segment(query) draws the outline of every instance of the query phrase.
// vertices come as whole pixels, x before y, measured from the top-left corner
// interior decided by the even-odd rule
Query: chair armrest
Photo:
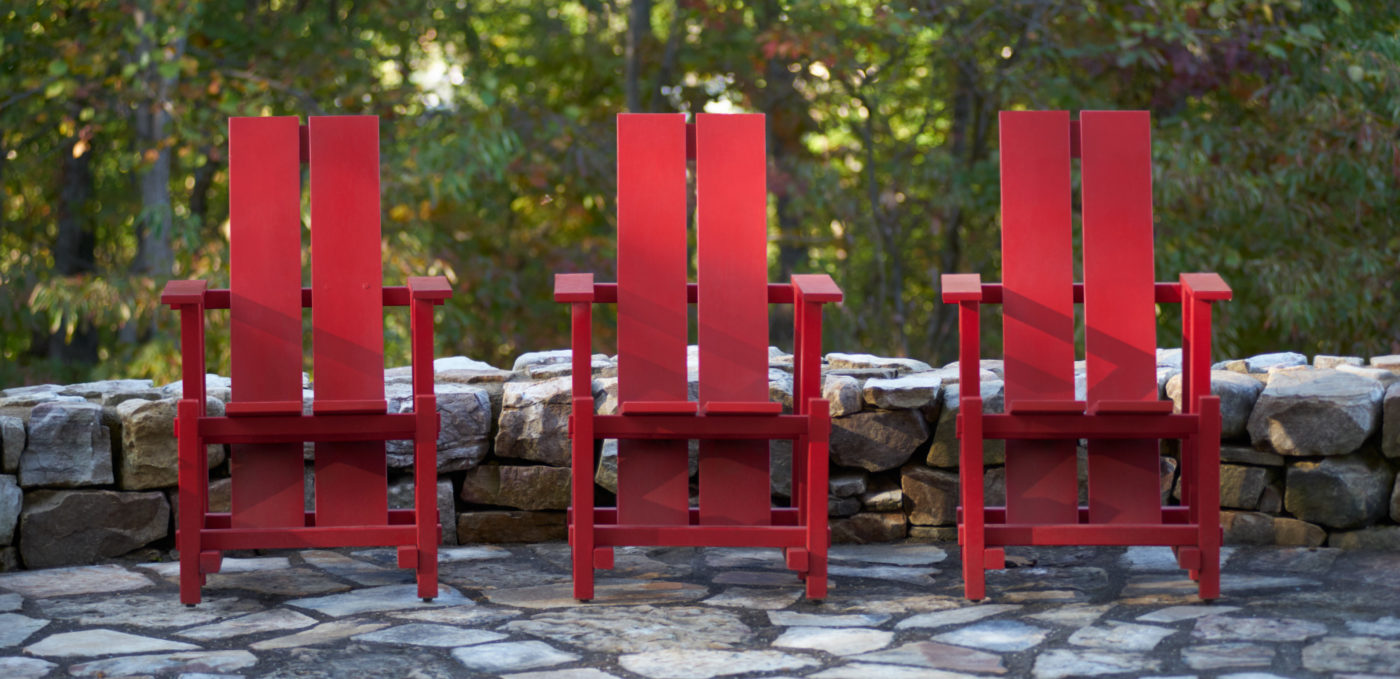
[[[439,301],[451,298],[452,290],[445,276],[429,276],[427,277],[409,277],[407,281],[410,297],[415,300],[421,299]]]
[[[792,284],[797,294],[806,301],[822,303],[843,301],[843,293],[831,277],[826,274],[796,274],[791,277]]]
[[[583,302],[590,303],[594,301],[595,294],[593,274],[589,273],[580,274],[555,274],[555,280],[554,297],[555,301],[564,303]]]
[[[174,307],[185,305],[204,305],[204,296],[209,284],[204,280],[171,280],[166,283],[160,298],[161,303]]]
[[[1232,290],[1224,280],[1217,273],[1182,273],[1179,278],[1185,292],[1189,295],[1204,301],[1230,300],[1232,296]]]
[[[942,295],[942,302],[947,303],[958,303],[966,301],[981,302],[983,295],[980,274],[942,274],[940,284]]]

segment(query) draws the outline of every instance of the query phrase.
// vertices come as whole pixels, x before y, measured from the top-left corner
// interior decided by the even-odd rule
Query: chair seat
[[[1088,412],[1092,415],[1161,415],[1172,414],[1174,407],[1174,403],[1170,401],[1102,400],[1095,403]]]
[[[699,404],[693,401],[629,401],[621,404],[618,414],[625,415],[696,415],[699,411]]]
[[[302,403],[299,399],[295,401],[285,400],[283,401],[229,401],[225,407],[225,414],[229,416],[264,416],[298,414],[302,413]]]
[[[782,404],[769,401],[708,401],[704,407],[704,415],[711,415],[766,416],[782,414]]]
[[[387,409],[387,401],[382,399],[370,399],[366,400],[314,400],[313,405],[313,413],[319,415],[356,414],[384,414]]]
[[[1087,404],[1083,401],[1049,400],[1023,400],[1010,401],[1007,405],[1007,413],[1014,415],[1083,414]]]

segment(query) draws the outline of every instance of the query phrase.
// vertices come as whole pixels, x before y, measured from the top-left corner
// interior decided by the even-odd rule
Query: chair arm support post
[[[408,277],[407,286],[411,300],[429,300],[440,303],[452,296],[452,289],[445,276],[423,276],[421,277]]]
[[[792,283],[794,310],[794,362],[793,411],[797,414],[806,414],[814,402],[821,399],[821,373],[822,304],[829,302],[840,302],[843,294],[829,276],[823,274],[793,275]]]
[[[1183,329],[1182,343],[1183,357],[1182,375],[1183,413],[1200,413],[1199,399],[1210,394],[1212,302],[1230,299],[1231,290],[1217,274],[1181,274],[1181,282],[1183,313],[1182,317]]]
[[[591,337],[592,323],[591,315],[592,305],[588,302],[573,302],[571,306],[572,325],[571,330],[571,376],[573,398],[592,397]]]
[[[959,301],[959,370],[960,392],[963,396],[970,394],[980,397],[980,302],[973,300]]]
[[[161,302],[180,312],[181,330],[181,362],[183,398],[197,400],[203,406],[205,399],[204,314],[207,282],[202,280],[167,281],[161,296]]]

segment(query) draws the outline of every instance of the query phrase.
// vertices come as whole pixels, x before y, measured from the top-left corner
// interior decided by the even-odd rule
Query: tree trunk
[[[92,153],[86,149],[86,142],[74,137],[61,150],[60,182],[56,215],[57,234],[53,247],[55,266],[54,273],[59,276],[75,276],[94,273],[95,269],[95,249],[96,237],[88,210],[93,193],[94,182],[91,164]],[[42,344],[35,344],[36,351],[50,359],[67,363],[96,363],[98,356],[98,337],[95,329],[89,321],[79,320],[70,339],[62,329],[42,337]]]
[[[625,89],[628,112],[642,112],[641,93],[641,66],[643,43],[651,39],[651,0],[632,0],[629,19],[625,52]]]

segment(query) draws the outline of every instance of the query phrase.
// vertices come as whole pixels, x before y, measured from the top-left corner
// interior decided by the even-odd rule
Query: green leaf
[[[1349,16],[1353,13],[1353,9],[1349,0],[1333,0],[1334,6],[1343,14]]]
[[[159,75],[166,80],[174,80],[179,73],[179,63],[172,61],[161,62],[157,68]]]
[[[68,67],[67,63],[60,59],[55,59],[49,62],[47,69],[48,75],[57,77],[65,75],[68,71]]]

